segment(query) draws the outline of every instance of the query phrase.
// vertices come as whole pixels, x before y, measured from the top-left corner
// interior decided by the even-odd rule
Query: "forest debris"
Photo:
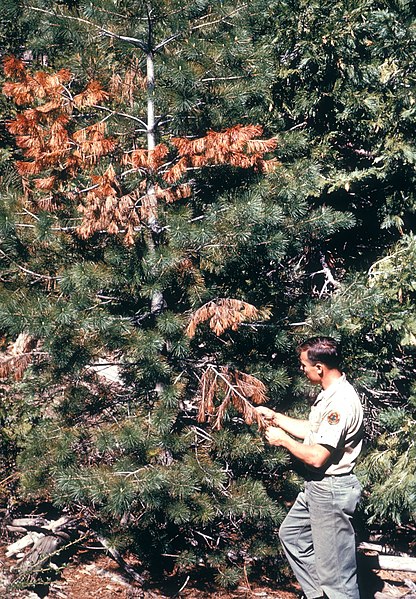
[[[6,557],[10,557],[17,556],[25,549],[26,549],[40,539],[39,538],[45,536],[41,533],[33,532],[29,532],[29,533],[17,541],[8,546],[6,553]]]
[[[80,535],[78,519],[65,516],[55,520],[48,521],[43,518],[35,516],[26,518],[15,519],[6,528],[12,532],[27,532],[23,538],[8,546],[6,556],[21,558],[19,564],[16,568],[17,573],[16,578],[18,583],[28,587],[33,585],[46,576],[49,577],[52,571],[58,570],[58,566],[51,561],[70,545],[78,542]],[[31,548],[21,556],[23,550],[27,548]]]
[[[101,567],[94,563],[91,564],[87,564],[78,570],[80,574],[85,574],[89,576],[99,576],[107,579],[113,583],[128,588],[130,587],[129,581],[128,583],[123,576]]]
[[[17,579],[19,583],[28,586],[32,586],[45,576],[50,577],[51,571],[60,569],[53,561],[62,551],[79,542],[81,533],[78,519],[65,516],[55,520],[48,521],[42,518],[34,517],[15,519],[7,526],[8,530],[15,532],[27,532],[25,536],[8,546],[6,556],[11,557],[19,557],[23,550],[31,547],[23,556],[17,568]],[[130,566],[116,549],[112,547],[106,539],[98,534],[94,534],[106,551],[117,563],[129,577],[143,586],[145,579]]]
[[[135,571],[124,559],[121,555],[115,548],[111,547],[110,543],[102,536],[94,532],[94,535],[100,543],[101,543],[108,553],[126,573],[129,577],[141,585],[145,584],[145,578]]]
[[[365,543],[361,543],[358,548],[360,551],[364,550],[377,551],[377,553],[367,554],[363,554],[361,557],[368,568],[376,570],[385,570],[409,572],[416,573],[416,558],[405,554],[396,555],[392,555],[388,553],[382,553],[378,551],[383,549],[383,547]]]
[[[403,594],[400,590],[396,588],[391,585],[386,585],[385,589],[380,592],[376,592],[373,599],[416,599],[416,595],[413,593],[409,594],[407,593]]]
[[[404,582],[407,587],[414,593],[416,593],[416,585],[412,580],[408,579],[404,579]]]

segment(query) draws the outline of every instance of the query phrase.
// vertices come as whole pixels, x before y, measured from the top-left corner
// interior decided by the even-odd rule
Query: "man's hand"
[[[289,435],[288,435],[281,429],[277,427],[270,426],[265,429],[265,435],[266,439],[270,445],[277,446],[281,446],[284,440],[290,439]]]
[[[279,412],[276,412],[264,406],[259,406],[254,409],[264,418],[268,426],[278,427],[298,439],[304,439],[310,431],[310,425],[308,420],[299,419],[291,417]]]
[[[256,406],[255,409],[268,423],[275,426],[279,426],[278,422],[279,420],[279,413],[276,412],[271,409],[264,406]]]
[[[325,446],[318,444],[309,445],[301,443],[294,439],[280,428],[278,427],[268,426],[265,431],[265,437],[269,444],[273,446],[283,447],[289,451],[294,456],[306,464],[315,468],[322,468],[331,456],[331,451]]]

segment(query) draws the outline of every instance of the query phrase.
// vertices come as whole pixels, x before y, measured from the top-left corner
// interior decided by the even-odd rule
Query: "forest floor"
[[[127,580],[123,572],[115,562],[101,552],[94,554],[88,553],[75,555],[62,570],[58,578],[47,587],[39,587],[34,591],[14,589],[10,583],[13,576],[11,571],[16,564],[15,560],[5,556],[6,547],[0,544],[0,598],[5,599],[129,599],[137,598],[148,599],[295,599],[300,596],[299,586],[292,580],[273,584],[271,580],[252,582],[240,586],[232,591],[221,590],[206,581],[185,577],[181,580],[175,579],[168,585],[142,590],[136,585]],[[416,574],[379,570],[373,571],[361,572],[362,599],[375,599],[382,593],[383,597],[416,597],[416,595],[409,595],[411,583],[416,583]]]

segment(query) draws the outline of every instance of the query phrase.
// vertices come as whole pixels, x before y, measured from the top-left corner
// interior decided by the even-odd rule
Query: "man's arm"
[[[279,428],[270,426],[266,429],[265,434],[267,440],[271,445],[283,447],[289,451],[292,455],[307,465],[316,468],[321,468],[327,461],[331,455],[331,451],[324,446],[319,444],[305,445],[293,439]]]
[[[296,419],[274,411],[264,406],[259,406],[255,408],[266,420],[270,421],[271,425],[278,427],[297,438],[303,440],[309,432],[309,422],[306,420]]]

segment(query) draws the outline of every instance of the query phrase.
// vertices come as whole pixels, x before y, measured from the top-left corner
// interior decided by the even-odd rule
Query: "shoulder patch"
[[[338,412],[334,411],[332,411],[327,417],[327,422],[331,425],[335,425],[339,423],[340,419],[340,415]]]

